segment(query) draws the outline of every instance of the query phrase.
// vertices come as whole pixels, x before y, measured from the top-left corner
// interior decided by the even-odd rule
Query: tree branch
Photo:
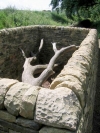
[[[43,46],[43,39],[41,39],[41,41],[39,49],[37,53],[33,55],[35,56],[28,58],[27,59],[23,50],[21,50],[22,52],[23,57],[25,58],[25,62],[23,68],[24,66],[24,70],[22,74],[22,81],[28,83],[32,84],[30,85],[38,86],[42,86],[43,82],[44,82],[53,74],[54,74],[53,68],[55,68],[53,67],[58,65],[54,63],[56,62],[56,61],[60,55],[61,54],[66,51],[66,52],[75,51],[78,47],[74,45],[68,46],[64,48],[62,48],[59,50],[57,50],[56,45],[56,43],[52,43],[54,52],[55,52],[54,56],[52,57],[49,63],[50,64],[42,65],[37,65],[33,66],[30,64],[32,60],[36,60],[37,58],[37,56],[41,50]],[[41,73],[39,77],[35,78],[35,74],[39,74],[37,73]]]
[[[55,54],[51,59],[47,67],[36,80],[35,79],[34,85],[39,86],[41,86],[43,82],[47,80],[49,76],[50,77],[53,73],[54,74],[53,68],[55,63],[57,59],[60,55],[62,53],[65,51],[68,52],[76,50],[78,48],[74,45],[73,45],[63,48],[59,50],[55,50],[55,45],[56,47],[55,43],[52,43],[55,53]]]

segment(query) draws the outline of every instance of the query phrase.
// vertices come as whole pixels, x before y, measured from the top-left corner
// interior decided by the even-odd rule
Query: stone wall
[[[17,80],[5,78],[0,78],[0,133],[28,133],[26,132],[33,133],[91,133],[92,127],[93,112],[94,104],[95,92],[96,82],[96,78],[98,59],[98,45],[97,32],[94,28],[90,30],[85,30],[89,32],[86,37],[82,42],[79,47],[79,49],[74,52],[72,56],[68,61],[68,62],[58,76],[54,80],[51,84],[50,89],[45,88],[36,86],[32,86],[28,84],[20,82]],[[81,31],[81,29],[76,29],[77,32]],[[45,34],[41,30],[41,33]]]
[[[53,55],[54,53],[52,49],[51,41],[52,42],[57,42],[57,46],[60,47],[61,47],[73,44],[77,45],[81,45],[80,44],[84,38],[85,38],[89,31],[88,29],[75,28],[61,27],[40,26],[39,26],[28,26],[26,27],[22,27],[7,29],[0,30],[0,76],[3,77],[16,79],[20,80],[21,78],[21,72],[22,74],[24,60],[20,51],[19,48],[22,48],[25,52],[27,57],[31,56],[30,55],[30,52],[35,50],[36,51],[39,45],[40,40],[43,38],[44,40],[44,46],[40,54],[39,60],[38,63],[48,63],[48,62]],[[69,59],[71,55],[69,54],[63,59],[67,60]],[[62,61],[62,58],[58,60]]]

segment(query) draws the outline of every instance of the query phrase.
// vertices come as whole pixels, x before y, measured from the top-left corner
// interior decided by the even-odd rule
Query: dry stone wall
[[[25,52],[27,57],[29,57],[31,51],[35,52],[37,52],[33,50],[37,50],[38,47],[41,39],[43,38],[44,40],[44,45],[42,50],[40,54],[39,61],[38,59],[37,63],[48,63],[48,62],[53,55],[54,53],[52,49],[51,41],[52,42],[57,42],[57,46],[60,47],[61,47],[73,44],[77,45],[81,45],[80,44],[84,38],[85,38],[89,31],[88,29],[73,28],[65,27],[60,27],[42,26],[28,26],[26,27],[19,27],[15,28],[7,29],[0,30],[0,71],[0,77],[5,77],[21,80],[21,72],[22,74],[24,60],[20,51],[19,48],[22,48]],[[71,54],[70,52],[66,57],[65,60],[67,60],[70,58]],[[61,58],[57,61],[62,61],[63,58]]]
[[[98,46],[97,31],[93,29],[88,30],[87,28],[85,32],[88,31],[87,35],[80,44],[79,49],[74,52],[72,56],[68,61],[58,76],[54,80],[51,84],[50,89],[45,88],[37,86],[32,86],[29,84],[24,83],[17,80],[6,78],[0,78],[0,132],[3,133],[91,133],[92,129],[92,125],[93,113],[95,93],[96,82],[96,78],[98,59]],[[41,29],[41,35],[49,29],[50,31],[50,27],[46,27],[42,33],[42,27],[37,27]],[[77,29],[77,27],[75,32],[85,31],[85,29]],[[58,26],[57,30],[62,28]],[[69,31],[73,29],[68,28]],[[57,27],[52,27],[55,29]],[[59,33],[56,30],[54,31]]]

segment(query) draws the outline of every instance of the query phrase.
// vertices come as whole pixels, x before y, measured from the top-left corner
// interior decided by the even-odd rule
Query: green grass
[[[100,11],[99,11],[100,9],[97,10],[97,8],[94,10],[90,9],[88,13],[86,12],[88,11],[84,11],[79,14],[81,14],[80,18],[76,17],[78,16],[76,15],[73,16],[73,20],[70,19],[66,17],[65,13],[63,12],[59,14],[57,14],[54,10],[53,12],[45,11],[39,11],[23,10],[17,10],[16,8],[8,7],[8,8],[0,10],[0,29],[6,28],[10,28],[22,26],[35,25],[48,25],[63,26],[67,26],[77,22],[80,20],[83,20],[85,18],[89,18],[93,23],[94,28],[97,28],[99,37],[100,39]]]
[[[63,26],[61,25],[65,26],[69,25],[73,22],[69,19],[68,20],[64,14],[62,14],[58,15],[57,13],[46,11],[38,11],[22,10],[18,10],[14,8],[8,7],[10,8],[8,8],[1,10],[0,11],[0,29],[5,28],[17,27],[21,26],[34,25],[54,25],[61,26],[59,25]]]

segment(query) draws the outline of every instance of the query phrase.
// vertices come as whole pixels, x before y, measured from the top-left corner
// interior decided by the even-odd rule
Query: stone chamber
[[[80,28],[48,26],[40,26],[31,26],[12,28],[0,30],[0,133],[92,133],[93,114],[95,97],[96,87],[97,72],[98,60],[98,53],[99,49],[98,44],[97,29],[90,29]],[[51,58],[54,54],[51,42],[57,42],[57,48],[59,49],[66,46],[73,45],[79,46],[78,50],[71,52],[67,53],[65,52],[58,58],[57,63],[61,64],[57,70],[55,70],[55,77],[51,83],[49,88],[47,88],[36,86],[32,86],[29,84],[21,82],[21,76],[23,69],[24,60],[20,50],[18,49],[22,48],[25,52],[27,57],[29,57],[31,51],[36,52],[39,46],[40,41],[43,37],[44,43],[42,51],[39,55],[38,60],[34,63],[39,64],[47,64]]]

